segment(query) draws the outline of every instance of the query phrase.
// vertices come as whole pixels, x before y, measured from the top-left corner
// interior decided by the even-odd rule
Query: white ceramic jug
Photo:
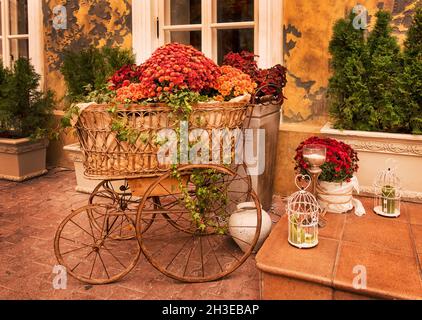
[[[231,215],[229,221],[229,229],[230,233],[233,237],[233,239],[244,253],[251,247],[246,243],[252,243],[256,232],[257,218],[257,212],[255,202],[238,203],[236,212]],[[261,208],[262,218],[260,235],[257,243],[253,251],[256,252],[262,245],[264,241],[268,236],[271,230],[272,222],[269,214]]]

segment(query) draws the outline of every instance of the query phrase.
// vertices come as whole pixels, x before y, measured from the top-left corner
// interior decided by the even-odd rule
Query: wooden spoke
[[[163,174],[153,183],[144,196],[139,206],[136,218],[136,232],[139,243],[148,261],[157,269],[168,276],[181,281],[192,282],[214,281],[228,275],[236,270],[250,255],[258,240],[261,221],[261,210],[257,209],[257,226],[247,226],[256,230],[251,240],[239,239],[223,232],[229,228],[228,224],[230,216],[236,209],[237,205],[247,200],[255,203],[256,208],[261,208],[258,198],[253,191],[250,178],[244,176],[225,167],[213,165],[188,165],[178,169],[180,175],[188,181],[186,185],[190,198],[190,202],[201,201],[197,194],[197,190],[191,175],[199,170],[208,170],[206,174],[218,174],[218,181],[214,182],[212,178],[205,177],[205,184],[213,183],[213,192],[224,195],[211,203],[207,207],[199,211],[206,228],[200,229],[192,216],[192,209],[186,205],[184,192],[176,193],[171,193],[169,181],[174,181],[170,172]],[[139,222],[145,220],[150,219],[153,214],[157,215],[147,232],[141,232]],[[246,243],[248,250],[243,253],[234,240]],[[152,200],[154,207],[148,199],[159,194],[159,199]],[[239,229],[244,226],[232,226]]]
[[[135,267],[140,255],[140,249],[138,241],[134,240],[121,241],[121,238],[117,239],[112,237],[111,233],[120,233],[119,228],[125,225],[124,223],[131,221],[129,217],[125,215],[113,215],[113,212],[101,205],[90,205],[74,211],[61,223],[56,233],[54,244],[55,253],[59,263],[67,268],[69,275],[83,282],[93,284],[102,284],[114,282],[122,278]],[[96,219],[95,224],[92,218],[93,211],[101,212],[101,219]],[[99,236],[94,236],[96,232]]]
[[[91,205],[97,205],[107,206],[115,212],[107,214],[111,216],[118,216],[131,215],[135,218],[137,206],[139,205],[139,200],[133,198],[132,194],[127,191],[116,190],[114,187],[113,182],[109,180],[105,180],[96,187],[90,196],[89,203]],[[129,240],[135,238],[135,228],[129,228],[125,230],[123,229],[125,223],[124,218],[119,217],[116,222],[118,225],[116,229],[110,230],[109,236],[117,240]],[[99,220],[103,218],[104,211],[101,207],[92,210],[91,217],[92,223],[95,229],[100,230],[100,226],[103,223]],[[150,227],[152,220],[145,220],[142,224],[143,229],[146,230]],[[121,232],[115,232],[120,229]],[[124,184],[127,184],[126,180]]]
[[[96,252],[96,253],[100,259],[100,260],[105,271],[108,279],[110,279],[110,276],[108,272],[104,262],[102,258],[100,253],[98,252]]]
[[[171,264],[172,264],[175,259],[183,250],[185,246],[189,243],[191,239],[188,239],[183,245],[180,249],[167,265],[165,269],[168,269]]]
[[[97,256],[98,255],[94,255],[94,259],[91,270],[89,275],[89,279],[92,279],[92,275],[94,268]]]
[[[224,271],[222,266],[218,259],[217,254],[215,252],[214,248],[213,248],[210,240],[208,236],[207,238],[206,238],[208,242],[210,247],[212,250],[214,256],[220,268],[221,272],[223,272]]]
[[[95,238],[93,234],[91,234],[83,228],[78,224],[74,222],[74,221],[70,219],[70,223],[71,222],[77,226],[86,233],[91,236],[92,236],[92,237],[94,240],[95,242]]]
[[[190,250],[186,262],[184,269],[183,276],[186,276],[186,273],[187,269],[190,259],[192,252],[194,248],[194,245],[193,245]]]
[[[86,245],[75,249],[70,250],[62,253],[62,255],[64,255],[80,250],[91,246],[87,245]]]
[[[115,259],[123,268],[127,268],[112,252],[111,250],[110,250],[104,245],[105,250],[114,258],[115,258]]]

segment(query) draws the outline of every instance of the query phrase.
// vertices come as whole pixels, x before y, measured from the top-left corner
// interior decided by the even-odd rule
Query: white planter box
[[[422,201],[422,135],[400,134],[375,132],[371,132],[348,130],[334,130],[328,122],[320,131],[325,136],[342,141],[352,146],[358,153],[359,159],[359,169],[356,175],[359,181],[361,192],[369,194],[372,194],[372,185],[380,169],[385,169],[385,160],[389,158],[395,159],[398,163],[397,173],[401,180],[403,191],[403,198],[413,200]]]
[[[86,193],[90,194],[101,181],[102,180],[87,179],[84,174],[83,157],[79,143],[69,145],[65,145],[63,149],[68,152],[69,157],[74,163],[76,178],[77,186],[76,184],[75,190],[78,192]],[[121,185],[125,182],[119,179],[118,181],[113,181],[113,185],[115,188],[117,191]]]
[[[83,157],[80,147],[79,143],[64,146],[63,150],[67,151],[68,154],[71,161],[73,161],[75,170],[77,184],[75,188],[77,192],[87,193],[91,193],[100,181],[88,179],[84,176]]]

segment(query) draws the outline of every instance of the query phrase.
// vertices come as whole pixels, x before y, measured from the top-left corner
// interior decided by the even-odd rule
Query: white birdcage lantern
[[[314,195],[307,191],[311,184],[311,178],[307,175],[298,175],[296,178],[296,185],[300,190],[289,197],[287,205],[288,223],[288,242],[292,245],[298,248],[310,248],[315,247],[318,243],[318,224],[319,214],[321,209]],[[304,180],[306,182],[305,186],[301,186]]]
[[[375,195],[374,212],[379,215],[387,217],[400,217],[401,189],[401,185],[400,180],[396,173],[396,164],[390,159],[386,160],[387,168],[381,171],[376,178],[374,182],[374,193]]]

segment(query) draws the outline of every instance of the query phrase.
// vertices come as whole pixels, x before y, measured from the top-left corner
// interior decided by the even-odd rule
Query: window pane
[[[170,24],[173,25],[198,24],[202,23],[201,22],[201,0],[170,0]]]
[[[217,0],[217,23],[235,22],[250,21],[254,21],[254,0]]]
[[[202,36],[201,31],[173,31],[170,38],[172,42],[176,42],[189,45],[189,44],[196,48],[196,49],[201,50],[202,44]]]
[[[28,34],[28,15],[27,0],[9,0],[9,5],[10,27],[10,35],[21,34]]]
[[[28,39],[11,39],[10,42],[10,58],[12,63],[18,59],[20,57],[24,57],[28,58],[29,56],[28,43]]]
[[[225,55],[231,51],[236,52],[240,52],[244,50],[251,52],[254,52],[254,29],[225,29],[217,31],[218,51],[218,63],[221,64]]]

